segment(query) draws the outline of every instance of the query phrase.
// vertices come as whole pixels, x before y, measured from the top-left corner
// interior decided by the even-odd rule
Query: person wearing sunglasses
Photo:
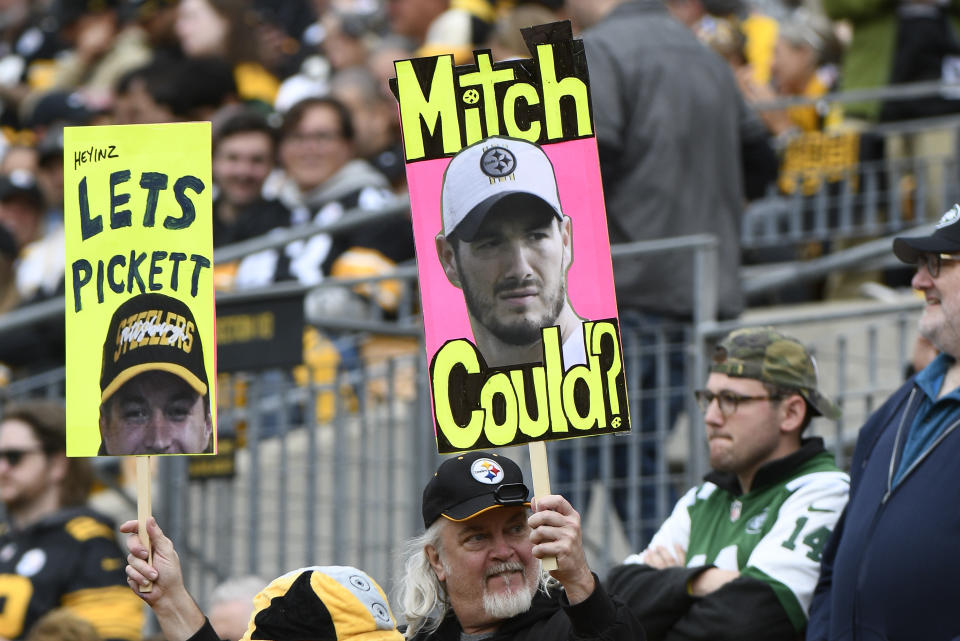
[[[815,359],[800,342],[771,328],[748,328],[734,331],[718,342],[705,388],[694,392],[703,414],[712,472],[682,497],[645,549],[612,570],[606,587],[628,604],[645,627],[649,639],[736,639],[740,641],[802,638],[818,573],[821,552],[848,499],[849,476],[837,468],[821,438],[802,436],[814,416],[839,417],[838,407],[820,392]]]
[[[866,422],[860,430],[851,463],[851,498],[841,522],[825,550],[807,640],[821,641],[850,638],[949,640],[960,638],[960,620],[954,607],[960,600],[960,587],[956,578],[960,570],[960,486],[956,467],[960,454],[960,282],[960,205],[951,207],[928,235],[894,238],[893,252],[900,261],[917,267],[911,283],[925,301],[917,329],[939,352],[928,365],[906,381]]]
[[[46,399],[5,405],[0,423],[0,499],[6,511],[6,521],[0,528],[0,639],[22,639],[43,615],[60,607],[93,624],[102,639],[129,640],[140,639],[144,618],[143,609],[138,599],[127,589],[122,553],[115,539],[113,522],[84,505],[91,489],[93,476],[88,459],[65,457],[65,410],[62,403]]]

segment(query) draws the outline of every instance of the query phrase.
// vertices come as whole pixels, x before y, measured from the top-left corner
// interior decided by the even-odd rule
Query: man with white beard
[[[587,564],[582,545],[579,515],[561,495],[547,495],[530,502],[520,467],[507,457],[480,451],[454,456],[443,462],[423,492],[422,511],[426,532],[407,543],[403,581],[397,603],[407,622],[406,638],[418,641],[476,641],[494,637],[499,640],[603,639],[607,641],[644,640],[643,628],[623,604],[609,597]],[[559,568],[547,574],[541,570],[540,558],[555,556]]]

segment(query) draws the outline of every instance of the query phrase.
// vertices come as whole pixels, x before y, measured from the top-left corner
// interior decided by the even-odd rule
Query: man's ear
[[[573,257],[572,222],[569,216],[564,216],[562,220],[559,222],[563,249],[564,264],[564,268],[567,269],[572,265]]]
[[[780,406],[782,416],[780,430],[785,433],[793,433],[799,435],[800,428],[803,424],[807,409],[807,405],[805,399],[799,393],[795,393],[788,396],[781,401]]]
[[[439,556],[438,550],[432,545],[425,545],[424,551],[428,561],[432,567],[439,581],[444,582],[446,579],[446,574]]]
[[[454,287],[461,288],[459,272],[456,262],[455,251],[452,244],[442,234],[438,234],[435,239],[438,258],[442,268],[448,280]]]
[[[204,424],[205,438],[206,445],[203,451],[213,451],[212,432],[212,421],[211,414],[207,411],[205,418]]]

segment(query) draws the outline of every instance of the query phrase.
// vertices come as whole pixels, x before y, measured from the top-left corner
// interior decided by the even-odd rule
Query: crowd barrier
[[[945,211],[960,199],[960,169],[957,165],[960,123],[960,115],[948,115],[878,123],[844,121],[820,131],[795,133],[781,141],[781,171],[777,182],[766,195],[747,206],[742,226],[741,243],[750,262],[762,263],[804,258],[835,252],[858,242],[936,220]],[[844,104],[868,101],[887,102],[956,95],[957,85],[932,81],[832,93],[817,97],[787,97],[754,105],[760,112],[796,107],[813,107],[821,115],[843,110]]]

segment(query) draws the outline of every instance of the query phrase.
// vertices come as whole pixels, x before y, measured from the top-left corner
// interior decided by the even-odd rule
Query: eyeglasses
[[[4,450],[0,450],[0,460],[5,460],[11,468],[18,466],[25,456],[32,453],[39,453],[44,450],[39,449],[8,449]]]
[[[289,133],[285,138],[286,141],[298,144],[315,143],[319,144],[333,142],[341,139],[342,135],[338,132],[330,131],[295,131]]]
[[[925,267],[932,278],[938,278],[943,261],[955,262],[960,260],[960,256],[955,254],[937,253],[931,253],[923,252],[918,255],[916,263],[918,268]]]
[[[695,390],[694,395],[700,409],[706,414],[712,402],[717,400],[722,415],[726,418],[734,414],[737,411],[739,403],[763,400],[780,400],[782,397],[778,395],[756,396],[741,395],[728,390],[723,390],[718,393],[703,389],[705,390]]]

